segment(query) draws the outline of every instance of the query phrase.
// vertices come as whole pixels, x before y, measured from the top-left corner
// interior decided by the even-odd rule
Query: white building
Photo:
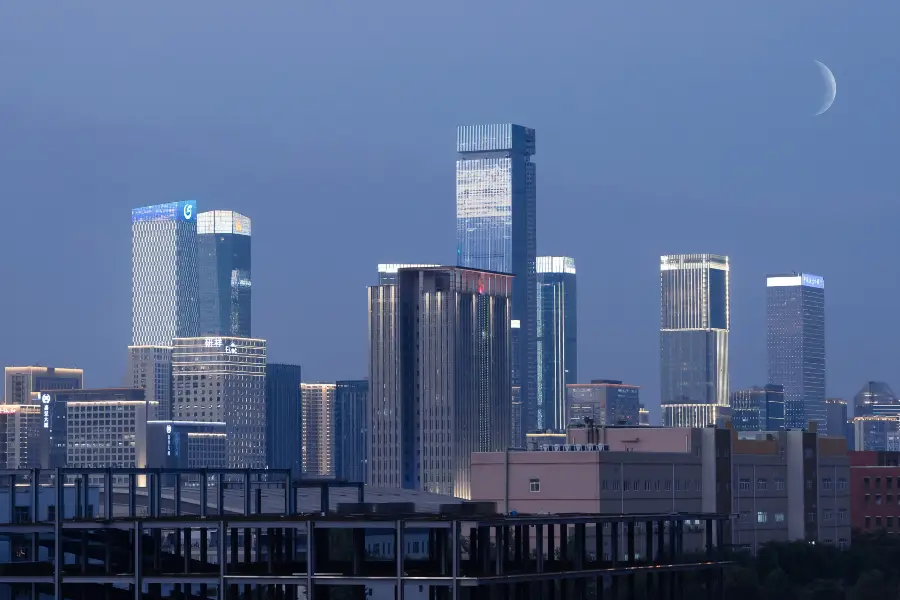
[[[67,440],[66,466],[74,468],[145,468],[147,460],[147,422],[154,418],[158,403],[144,400],[144,391],[140,389],[109,390],[105,400],[102,395],[88,400],[66,402]]]
[[[332,383],[301,383],[302,405],[302,437],[301,447],[303,473],[313,476],[334,476],[334,406],[336,385]]]
[[[47,453],[46,436],[42,435],[42,406],[35,404],[25,405],[0,405],[0,468],[11,469],[40,468]]]

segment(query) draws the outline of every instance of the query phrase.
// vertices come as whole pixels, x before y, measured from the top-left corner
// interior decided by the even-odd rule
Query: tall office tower
[[[126,379],[126,386],[134,388],[140,388],[145,390],[145,398],[149,401],[157,402],[159,407],[157,416],[158,420],[167,420],[172,418],[172,348],[168,346],[129,346],[128,369]]]
[[[586,417],[599,426],[614,426],[618,425],[635,426],[640,425],[640,413],[639,386],[623,384],[620,380],[597,379],[588,384],[567,384],[566,389],[567,412],[569,420],[566,426],[584,424]]]
[[[371,441],[368,481],[375,486],[409,488],[469,498],[471,452],[506,450],[510,444],[510,324],[512,277],[504,274],[456,267],[399,270],[397,284],[369,287],[370,390],[369,437]]]
[[[767,276],[767,346],[769,383],[783,385],[785,393],[785,426],[791,429],[804,429],[811,420],[817,422],[819,434],[828,434],[827,428],[825,354],[825,303],[824,278],[815,275],[795,273],[788,275]]]
[[[857,417],[875,415],[877,406],[878,412],[883,413],[886,407],[896,406],[900,410],[900,402],[890,387],[886,382],[876,381],[868,381],[856,395],[854,399],[854,416]]]
[[[457,266],[485,270],[514,275],[511,318],[519,322],[521,328],[512,335],[518,350],[512,376],[512,385],[519,386],[523,409],[523,431],[538,430],[536,316],[537,312],[536,245],[536,169],[532,159],[536,149],[535,130],[512,124],[459,126],[457,133],[456,194],[457,222]]]
[[[37,404],[29,404],[19,405],[5,404],[0,407],[0,468],[7,469],[20,469],[43,468],[49,467],[48,454],[48,436],[42,434],[42,407]]]
[[[848,447],[852,436],[847,403],[843,399],[837,398],[826,399],[827,423],[828,435],[834,437],[845,437],[848,441]]]
[[[223,336],[211,337],[176,338],[173,342],[173,421],[222,422],[226,423],[228,468],[266,468],[266,423],[265,388],[266,340]]]
[[[302,397],[302,467],[305,475],[315,477],[329,477],[334,475],[334,416],[335,384],[327,383],[302,383],[301,387]]]
[[[650,417],[649,410],[645,408],[644,404],[640,404],[639,411],[639,422],[640,426],[650,426]]]
[[[299,477],[302,473],[301,453],[302,433],[302,405],[301,388],[302,378],[300,365],[270,363],[266,365],[265,397],[266,407],[266,452],[268,469],[291,469],[292,477]]]
[[[728,257],[709,254],[685,254],[661,257],[661,321],[660,338],[661,406],[664,427],[704,427],[718,422],[723,411],[728,405],[729,381],[728,358],[728,342],[730,327],[730,266]]]
[[[367,432],[368,380],[344,380],[336,382],[334,410],[334,469],[336,478],[356,482],[364,482],[366,477],[367,453]]]
[[[769,384],[763,387],[754,387],[731,392],[730,403],[733,427],[738,431],[785,431],[784,416],[785,412],[784,391],[781,385]]]
[[[200,335],[217,335],[250,338],[251,334],[251,221],[248,217],[232,211],[217,210],[199,213],[197,221]]]
[[[537,291],[536,335],[537,345],[537,427],[541,432],[548,429],[563,431],[569,426],[566,411],[566,385],[577,383],[577,315],[575,262],[573,258],[561,257],[536,257]]]
[[[38,402],[37,393],[45,391],[79,389],[83,387],[83,381],[84,377],[82,369],[60,368],[37,366],[27,366],[23,367],[5,367],[5,404],[17,405],[32,404]]]
[[[175,337],[191,337],[199,335],[197,247],[196,201],[184,201],[132,209],[133,246],[132,250],[133,284],[132,312],[133,320],[133,346],[170,346]]]
[[[397,273],[400,268],[421,268],[438,267],[441,265],[433,264],[404,264],[392,263],[390,264],[378,264],[378,285],[395,285],[397,281]]]

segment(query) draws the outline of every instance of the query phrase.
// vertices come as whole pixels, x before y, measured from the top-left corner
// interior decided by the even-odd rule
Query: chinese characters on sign
[[[43,407],[42,409],[43,423],[43,428],[49,429],[49,423],[50,419],[49,414],[49,405],[51,398],[49,394],[43,394],[41,399]]]
[[[204,342],[204,346],[208,348],[213,347],[223,347],[223,342],[222,338],[218,337],[216,338],[205,338]]]

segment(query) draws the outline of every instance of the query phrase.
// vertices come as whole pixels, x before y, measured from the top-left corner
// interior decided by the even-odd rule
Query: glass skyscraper
[[[301,392],[302,374],[300,365],[267,363],[265,369],[266,441],[266,458],[268,469],[291,469],[293,477],[300,477],[302,470],[301,456],[302,448],[302,403]]]
[[[232,211],[215,210],[197,214],[200,335],[251,337],[251,221],[248,217]]]
[[[747,389],[737,390],[731,393],[731,405],[732,421],[735,431],[784,431],[784,391],[781,385],[769,384],[763,387],[755,387]]]
[[[535,130],[518,125],[508,124],[459,126],[457,133],[456,194],[457,228],[457,266],[513,274],[512,317],[520,326],[512,341],[519,347],[512,370],[513,385],[520,387],[525,432],[535,429],[538,422],[537,395],[536,292],[536,172],[532,157],[535,153]]]
[[[542,431],[549,429],[564,431],[568,425],[566,410],[566,385],[577,383],[577,327],[576,272],[574,259],[565,257],[536,257],[537,291],[536,335],[537,345],[537,430]]]
[[[871,416],[878,414],[884,414],[886,409],[890,412],[900,411],[900,402],[895,394],[887,383],[882,381],[868,381],[856,395],[854,399],[854,417]]]
[[[661,299],[660,355],[662,416],[664,426],[704,427],[718,421],[729,401],[728,341],[730,328],[730,266],[728,257],[710,254],[662,255],[660,265]]]
[[[767,276],[767,339],[768,375],[769,383],[783,385],[785,393],[785,426],[790,429],[805,429],[810,421],[817,421],[819,434],[831,434],[827,429],[825,354],[825,302],[824,281],[822,277],[809,274],[794,273],[786,275]]]
[[[175,337],[194,337],[199,334],[196,201],[191,200],[132,209],[133,246],[132,250],[133,290],[132,306],[134,346],[171,346]]]
[[[339,479],[356,482],[365,482],[368,452],[366,447],[367,435],[368,380],[343,380],[335,382],[334,419],[334,450],[335,476]]]

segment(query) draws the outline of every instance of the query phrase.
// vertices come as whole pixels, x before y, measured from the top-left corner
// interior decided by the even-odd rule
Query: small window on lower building
[[[871,527],[871,517],[867,516],[864,519],[865,528],[867,529]]]
[[[540,490],[540,480],[538,479],[530,479],[529,484],[530,492],[539,492]]]
[[[767,513],[763,511],[759,511],[757,517],[758,523],[766,523],[768,519]]]

